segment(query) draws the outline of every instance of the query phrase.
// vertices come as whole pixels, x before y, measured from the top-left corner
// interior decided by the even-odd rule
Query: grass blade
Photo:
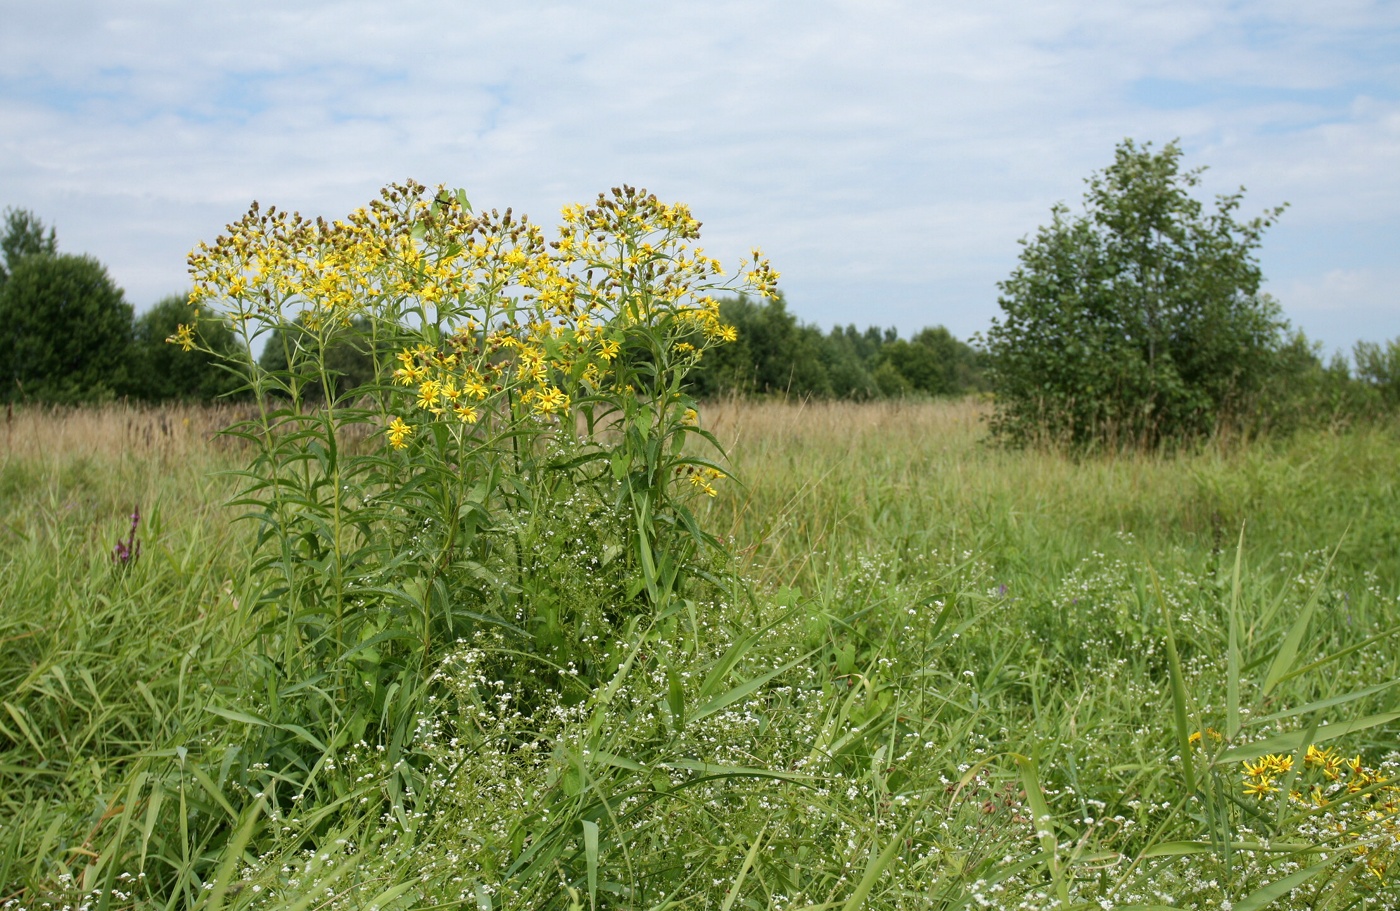
[[[749,870],[752,866],[763,843],[767,827],[766,823],[760,830],[755,839],[741,866],[740,870],[729,890],[721,906],[721,911],[730,911],[739,894],[743,882]]]
[[[1255,891],[1233,906],[1234,911],[1257,911],[1271,906],[1274,901],[1286,895],[1294,889],[1332,865],[1333,861],[1329,860],[1297,871]]]
[[[587,871],[587,884],[590,908],[596,908],[599,855],[598,839],[599,831],[597,823],[591,820],[581,820]]]
[[[1172,608],[1163,595],[1158,575],[1153,570],[1151,579],[1166,629],[1166,641],[1173,706],[1173,718],[1178,754],[1181,758],[1187,793],[1195,793],[1197,786],[1190,737],[1194,727],[1189,720],[1188,697],[1171,616]]]
[[[1069,907],[1068,885],[1065,881],[1058,854],[1058,840],[1054,832],[1052,817],[1039,783],[1038,765],[1034,758],[1018,754],[1012,754],[1019,768],[1027,802],[1033,813],[1034,822],[1053,884],[1061,907]]]
[[[1312,590],[1308,599],[1296,618],[1267,673],[1262,688],[1265,695],[1270,694],[1276,685],[1288,676],[1296,660],[1297,654],[1311,620],[1312,615],[1320,599],[1324,584],[1336,555],[1340,547],[1340,543],[1333,551]]]

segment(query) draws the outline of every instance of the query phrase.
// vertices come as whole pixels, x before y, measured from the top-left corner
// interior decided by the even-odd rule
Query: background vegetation
[[[943,327],[926,327],[905,340],[895,328],[838,326],[828,331],[800,321],[783,298],[726,297],[719,301],[721,318],[737,330],[737,342],[713,350],[690,371],[686,388],[698,399],[732,396],[863,401],[992,393],[999,405],[994,424],[1003,441],[1087,445],[1155,445],[1217,432],[1285,432],[1301,425],[1336,425],[1393,412],[1400,403],[1400,340],[1358,343],[1350,355],[1330,357],[1283,321],[1275,303],[1257,294],[1259,275],[1252,256],[1268,220],[1238,224],[1230,218],[1242,196],[1222,198],[1213,217],[1189,193],[1200,171],[1181,172],[1179,147],[1170,144],[1158,152],[1128,142],[1119,147],[1114,165],[1090,180],[1086,215],[1075,218],[1060,206],[1022,255],[1022,264],[1003,285],[1003,316],[984,337],[958,341]],[[115,397],[144,402],[238,400],[250,393],[218,361],[235,355],[239,341],[218,319],[201,318],[181,295],[169,296],[137,315],[95,259],[58,255],[56,231],[26,209],[7,209],[0,249],[0,360],[6,401],[44,403],[101,402]],[[326,342],[329,362],[345,390],[364,384],[374,374],[374,351],[365,323],[351,323]],[[271,373],[288,369],[280,336],[263,339],[259,364]],[[182,323],[195,326],[204,353],[183,353],[165,343]],[[21,281],[5,291],[15,269]]]
[[[0,723],[0,879],[11,907],[425,907],[838,907],[1050,907],[1062,886],[1073,906],[1336,907],[1394,908],[1393,868],[1379,879],[1386,834],[1357,796],[1323,811],[1243,795],[1242,759],[1251,749],[1290,754],[1309,736],[1395,776],[1396,597],[1400,595],[1400,451],[1394,426],[1299,432],[1285,442],[1209,447],[1193,454],[1084,457],[985,446],[985,407],[968,403],[740,403],[705,408],[700,420],[729,448],[734,475],[699,517],[739,549],[744,588],[695,601],[667,627],[636,630],[616,646],[645,645],[615,691],[562,692],[543,717],[502,681],[526,665],[495,637],[475,638],[444,654],[410,740],[305,743],[296,732],[315,721],[315,682],[286,678],[253,648],[266,621],[252,564],[257,527],[229,521],[243,444],[209,435],[236,415],[197,409],[16,412],[5,428],[0,691],[8,693]],[[589,599],[588,562],[575,563],[586,517],[538,541],[561,596]],[[268,777],[247,757],[280,741],[300,763]],[[138,503],[140,557],[124,565],[112,557]],[[575,745],[596,725],[607,748],[584,756]],[[265,727],[279,699],[307,714]],[[546,838],[557,851],[542,865],[528,849]],[[1204,747],[1180,742],[1205,730]]]

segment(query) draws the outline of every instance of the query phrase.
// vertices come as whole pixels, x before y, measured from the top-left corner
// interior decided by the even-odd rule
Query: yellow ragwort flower
[[[533,409],[539,414],[551,414],[567,410],[570,401],[569,396],[557,387],[549,386],[540,391],[535,398]]]
[[[406,439],[413,434],[413,428],[398,417],[395,417],[386,431],[392,448],[397,449],[403,449],[407,446]]]
[[[441,389],[441,382],[429,378],[420,384],[418,392],[418,407],[431,410],[435,408]]]
[[[192,325],[179,324],[175,333],[167,338],[166,342],[172,344],[177,344],[186,352],[194,350],[195,344]]]

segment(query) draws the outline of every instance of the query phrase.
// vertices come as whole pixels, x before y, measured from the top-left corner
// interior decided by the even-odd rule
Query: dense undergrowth
[[[737,578],[598,640],[598,654],[620,658],[612,675],[584,687],[565,669],[534,690],[523,685],[543,656],[520,654],[506,631],[484,627],[437,652],[401,742],[364,735],[315,744],[317,681],[285,677],[260,649],[254,527],[228,523],[237,478],[214,473],[244,464],[246,451],[202,435],[223,417],[200,412],[16,414],[0,479],[4,495],[3,631],[0,874],[11,907],[909,907],[1224,907],[1395,907],[1395,792],[1344,768],[1333,783],[1305,760],[1309,741],[1381,779],[1394,775],[1397,592],[1395,431],[1381,427],[1160,458],[1079,459],[985,448],[974,405],[824,406],[722,404],[701,410],[748,486],[725,488],[699,516],[738,548]],[[557,597],[596,604],[599,584],[581,502],[534,550]],[[1259,796],[1245,771],[1269,755],[1298,760]],[[123,567],[111,555],[139,502],[141,556]],[[268,725],[280,702],[303,716]]]

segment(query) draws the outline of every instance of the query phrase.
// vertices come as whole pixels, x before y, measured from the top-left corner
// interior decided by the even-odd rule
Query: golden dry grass
[[[99,408],[9,407],[5,413],[4,452],[6,459],[52,460],[56,457],[102,459],[124,454],[164,462],[204,459],[216,449],[213,443],[218,432],[243,416],[239,409],[229,406],[176,405],[148,406],[118,403]]]

